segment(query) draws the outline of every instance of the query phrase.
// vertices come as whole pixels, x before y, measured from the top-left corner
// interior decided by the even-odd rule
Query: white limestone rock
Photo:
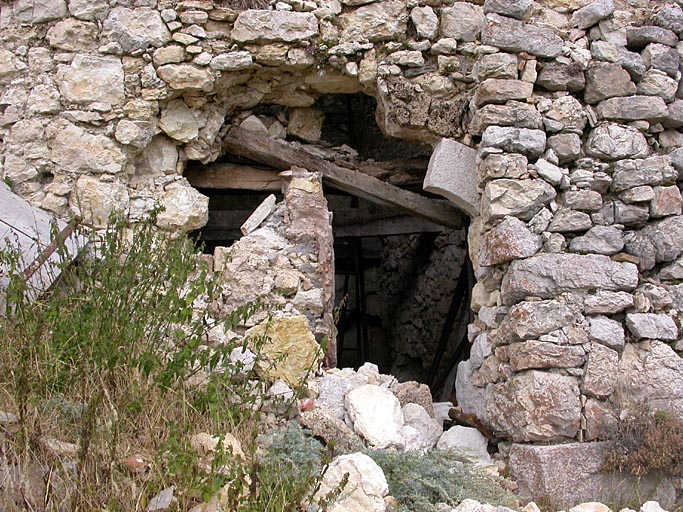
[[[442,428],[440,423],[429,415],[425,408],[418,404],[414,403],[407,403],[402,408],[405,423],[402,432],[403,437],[406,441],[405,448],[406,451],[413,451],[424,452],[434,447],[442,434]],[[412,428],[417,435],[409,437],[406,434],[406,428]]]
[[[195,189],[185,182],[179,181],[171,184],[166,187],[162,196],[161,195],[160,203],[164,210],[159,213],[157,219],[157,225],[161,228],[184,232],[189,232],[203,227],[208,222],[208,197],[201,194]]]
[[[338,16],[342,26],[341,42],[362,41],[366,40],[372,42],[387,41],[393,39],[397,33],[404,33],[407,27],[408,15],[405,3],[399,0],[389,0],[360,7],[348,13]]]
[[[401,435],[401,430],[404,424],[404,420],[399,400],[387,389],[373,384],[366,384],[348,392],[345,398],[345,406],[354,427],[354,431],[363,437],[373,449],[404,448],[404,441]]]
[[[632,335],[638,339],[645,338],[672,341],[678,339],[678,329],[674,321],[670,316],[665,314],[643,313],[628,313],[626,316],[626,324]]]
[[[561,53],[564,42],[549,29],[495,14],[487,14],[481,38],[483,44],[495,46],[503,50],[516,53],[525,52],[539,57],[550,58],[556,57]]]
[[[101,36],[105,40],[117,43],[124,52],[133,52],[147,49],[149,47],[160,47],[171,41],[171,34],[156,9],[145,7],[131,9],[124,7],[114,7],[104,21]]]
[[[97,42],[98,28],[96,24],[82,21],[71,18],[68,18],[57,23],[47,31],[47,38],[51,46],[63,50],[76,52],[80,51],[87,52],[92,48],[97,46]]]
[[[485,153],[493,149],[491,152],[498,152],[495,150],[502,150],[506,152],[523,154],[531,160],[535,160],[545,152],[546,140],[546,135],[544,131],[524,128],[508,127],[489,126],[483,133],[480,147],[480,151]]]
[[[444,432],[439,439],[437,445],[437,449],[442,450],[450,450],[465,457],[468,462],[474,462],[482,464],[491,464],[491,459],[487,450],[488,442],[486,438],[475,428],[457,425]]]
[[[600,398],[605,398],[611,395],[615,389],[617,380],[619,363],[619,354],[617,351],[598,343],[599,344],[592,344],[589,352],[581,389],[584,394]]]
[[[484,192],[482,202],[482,214],[490,220],[495,220],[509,216],[517,217],[523,220],[529,220],[553,199],[557,196],[554,188],[544,180],[537,179],[529,180],[498,179],[487,183]]]
[[[195,90],[209,92],[213,89],[215,79],[211,72],[205,68],[200,68],[191,64],[183,63],[179,64],[168,64],[160,67],[155,71],[160,79],[167,83],[170,88],[176,90]]]
[[[58,121],[48,126],[47,132],[51,154],[50,159],[64,171],[80,173],[97,173],[116,174],[123,171],[126,161],[126,157],[117,144],[104,135],[94,135],[87,132],[82,128],[66,121]]]
[[[247,51],[237,51],[235,52],[230,52],[217,55],[213,57],[210,63],[210,68],[223,71],[235,71],[247,69],[253,66],[253,56]]]
[[[153,137],[159,131],[155,124],[151,122],[140,120],[136,120],[122,119],[116,126],[115,139],[122,144],[130,145],[142,149],[149,145]]]
[[[84,175],[77,180],[69,201],[71,212],[84,223],[95,228],[105,228],[113,215],[126,215],[129,204],[129,196],[126,186],[117,181],[111,182],[103,182],[95,177]]]
[[[579,29],[586,29],[596,24],[600,21],[612,15],[615,8],[613,0],[597,0],[575,11],[572,16],[571,21],[572,25]]]
[[[313,13],[285,11],[251,10],[246,10],[239,13],[231,33],[232,39],[240,43],[251,42],[295,42],[310,38],[318,34],[318,21]]]
[[[642,158],[647,157],[650,153],[650,148],[643,134],[635,128],[631,127],[613,124],[601,124],[590,133],[585,145],[586,155],[607,160],[617,160],[627,158]]]
[[[600,343],[612,349],[619,350],[623,349],[625,342],[625,335],[622,323],[600,315],[599,316],[589,317],[589,337],[591,341]],[[631,303],[634,302],[631,295]]]
[[[163,135],[158,135],[153,138],[145,148],[142,154],[142,158],[148,168],[152,174],[175,174],[177,169],[178,155],[178,151],[174,143],[169,139]]]
[[[68,5],[69,11],[73,16],[81,20],[91,21],[96,20],[101,20],[105,18],[109,12],[109,4],[107,0],[70,0]]]
[[[416,28],[417,33],[419,37],[433,40],[438,37],[439,21],[438,15],[434,12],[433,8],[427,5],[428,6],[419,6],[413,8],[410,14],[411,20]]]
[[[159,128],[171,138],[181,142],[188,142],[197,138],[199,131],[198,123],[190,110],[182,99],[177,99],[172,101],[162,110],[159,124]]]
[[[442,37],[446,37],[453,38],[459,41],[474,41],[478,38],[484,18],[483,9],[479,6],[464,2],[456,2],[450,7],[442,7],[441,14],[440,33]]]
[[[339,496],[329,507],[329,512],[386,512],[386,506],[384,498],[389,492],[388,484],[381,468],[368,455],[359,452],[350,454],[338,456],[330,463],[313,498],[315,502],[323,499],[329,494],[339,489],[343,480],[348,480]]]
[[[124,73],[121,61],[118,57],[106,57],[91,55],[77,54],[70,65],[58,65],[56,80],[64,101],[80,104],[88,104],[94,102],[107,103],[113,105],[120,105],[125,101],[124,82]]]

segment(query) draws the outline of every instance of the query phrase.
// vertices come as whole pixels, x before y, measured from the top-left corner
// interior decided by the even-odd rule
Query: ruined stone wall
[[[642,0],[488,0],[484,2],[291,0],[278,2],[272,10],[238,12],[208,0],[15,0],[0,7],[0,150],[3,178],[22,196],[61,216],[74,214],[98,226],[115,210],[135,221],[159,204],[166,209],[159,217],[160,226],[188,232],[206,223],[208,203],[181,175],[188,160],[211,161],[222,155],[220,139],[233,118],[242,119],[256,105],[273,104],[288,108],[272,135],[294,134],[293,120],[322,94],[364,92],[377,98],[377,122],[388,135],[434,144],[445,138],[454,139],[440,150],[476,156],[452,159],[443,171],[466,178],[463,182],[436,184],[473,216],[468,247],[478,278],[472,306],[478,317],[470,328],[473,355],[457,375],[460,402],[516,442],[608,438],[623,410],[640,408],[640,400],[683,416],[683,362],[677,353],[683,296],[680,176],[683,116],[679,88],[683,13],[677,4]]]

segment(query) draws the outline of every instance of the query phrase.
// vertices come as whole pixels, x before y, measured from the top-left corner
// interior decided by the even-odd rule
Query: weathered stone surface
[[[614,222],[618,224],[622,224],[627,227],[631,227],[635,228],[643,226],[647,221],[649,217],[649,210],[648,206],[631,205],[618,201],[614,201]]]
[[[656,218],[674,215],[681,215],[681,208],[683,201],[680,191],[677,186],[669,186],[667,187],[655,187],[653,191],[654,196],[650,204],[650,216]]]
[[[531,97],[533,90],[533,84],[517,80],[490,78],[485,80],[478,86],[473,100],[475,105],[479,107],[489,103],[504,103],[510,100],[524,100]]]
[[[645,338],[671,341],[678,339],[678,329],[674,321],[670,316],[665,314],[643,313],[630,313],[626,315],[626,324],[630,332],[635,338],[640,339]]]
[[[89,23],[70,18],[59,22],[47,31],[47,38],[51,46],[68,51],[82,51],[86,52],[96,45],[96,40],[98,32],[97,24]]]
[[[189,232],[203,227],[208,222],[208,197],[201,194],[195,189],[190,186],[182,182],[175,182],[165,188],[164,192],[160,199],[160,205],[165,209],[157,215],[157,225],[165,229],[170,229],[183,232]]]
[[[289,123],[287,127],[287,134],[309,142],[314,142],[320,140],[324,118],[324,113],[318,109],[312,108],[295,108],[290,110],[289,117]]]
[[[582,134],[587,122],[587,116],[583,105],[577,99],[570,95],[559,98],[553,101],[550,110],[544,113],[544,117],[559,123],[558,127],[564,132]]]
[[[683,217],[673,216],[651,224],[638,231],[631,234],[626,238],[626,251],[640,259],[639,265],[641,269],[648,270],[654,267],[655,263],[672,261],[683,254],[683,239],[678,235],[683,228]]]
[[[105,18],[109,11],[109,3],[105,0],[70,0],[68,7],[70,13],[78,19],[91,21],[96,19],[101,20]]]
[[[468,461],[486,464],[491,463],[491,458],[487,451],[488,441],[477,429],[459,425],[455,425],[443,433],[439,439],[437,445],[437,450],[450,450],[465,457]]]
[[[547,497],[549,507],[560,510],[585,502],[596,501],[606,503],[612,503],[616,495],[626,502],[633,500],[640,502],[647,497],[657,494],[657,487],[663,479],[658,475],[640,480],[636,477],[626,474],[612,474],[603,472],[602,467],[611,445],[605,441],[593,443],[576,443],[548,446],[513,444],[510,453],[510,475],[519,485],[517,493],[522,500],[537,500],[542,497]]]
[[[119,44],[123,51],[132,52],[146,49],[150,46],[159,47],[171,41],[171,35],[157,10],[145,7],[134,9],[129,9],[125,7],[115,7],[109,14],[103,25],[101,36],[105,39]]]
[[[556,196],[555,189],[544,180],[520,180],[501,179],[490,181],[486,185],[482,202],[482,214],[492,221],[507,216],[514,216],[526,221],[531,218]]]
[[[324,441],[326,445],[334,445],[335,453],[346,453],[359,451],[363,448],[363,444],[359,437],[348,427],[344,421],[330,411],[324,408],[316,407],[315,409],[302,411],[299,418],[300,423],[305,427],[309,429],[315,437]]]
[[[439,29],[439,17],[430,6],[419,6],[413,8],[410,14],[410,17],[416,29],[418,36],[424,38],[432,40],[436,39],[438,37]]]
[[[581,388],[582,392],[587,395],[602,398],[608,397],[614,391],[616,384],[619,366],[619,356],[618,352],[599,343],[592,343],[589,351],[587,364]]]
[[[103,135],[92,135],[76,125],[66,122],[58,122],[48,127],[49,146],[52,149],[50,159],[64,170],[82,173],[102,173],[115,174],[122,171],[126,162],[126,157],[115,142]]]
[[[585,145],[586,153],[589,156],[600,158],[607,160],[617,160],[627,158],[645,158],[650,152],[649,146],[643,134],[634,128],[609,123],[600,125],[591,132]]]
[[[623,349],[625,342],[625,336],[624,329],[621,322],[616,321],[600,315],[600,316],[589,317],[589,337],[591,341],[598,343],[615,350],[619,350]],[[602,310],[607,309],[606,307],[601,307]],[[631,295],[631,303],[634,301]]]
[[[649,69],[644,74],[636,88],[636,94],[654,97],[658,97],[668,103],[673,101],[675,97],[678,85],[677,81],[670,77],[663,71],[656,69]]]
[[[614,4],[612,0],[597,0],[575,11],[571,18],[571,24],[578,29],[585,29],[612,15],[614,11]]]
[[[645,64],[650,68],[658,69],[664,72],[670,77],[675,79],[680,65],[680,57],[676,49],[657,43],[650,43],[645,49],[642,54]]]
[[[550,232],[557,232],[561,233],[586,231],[591,228],[592,222],[590,217],[587,213],[566,208],[563,208],[556,211],[550,224],[547,229]]]
[[[542,244],[541,237],[530,232],[523,222],[514,217],[507,217],[483,237],[479,259],[479,266],[490,266],[531,256],[540,250]]]
[[[611,314],[618,313],[634,305],[634,296],[626,292],[615,292],[603,290],[599,290],[594,294],[587,296],[584,301],[584,314]]]
[[[318,383],[318,396],[315,401],[316,407],[328,410],[338,418],[343,420],[345,413],[344,398],[348,392],[355,387],[351,380],[338,375],[326,373]]]
[[[567,306],[555,300],[547,300],[543,301],[526,301],[512,306],[498,334],[509,342],[513,342],[534,339],[542,335],[573,324],[575,317],[571,309]]]
[[[407,27],[408,14],[404,2],[393,0],[384,2],[379,2],[360,7],[354,11],[338,16],[343,27],[342,41],[361,41],[368,40],[372,42],[384,41],[392,39],[396,33],[404,33]]]
[[[549,62],[543,66],[536,82],[539,85],[550,91],[565,91],[576,92],[584,89],[586,83],[582,65],[578,63],[567,64],[556,62]]]
[[[484,14],[493,13],[521,20],[525,19],[529,13],[532,5],[532,0],[486,0],[484,3]]]
[[[583,236],[576,237],[572,239],[569,246],[571,251],[575,252],[594,253],[608,255],[618,254],[624,247],[623,231],[613,226],[594,226],[587,231]]]
[[[683,32],[683,9],[678,5],[669,3],[661,7],[661,9],[652,16],[652,22],[656,25],[676,33],[680,36]]]
[[[500,149],[507,152],[523,154],[533,161],[545,151],[546,139],[546,135],[544,131],[523,128],[491,126],[486,129],[482,135],[480,150],[484,150],[488,148]]]
[[[615,413],[613,405],[598,399],[588,398],[584,407],[584,415],[586,419],[585,439],[589,441],[594,441],[598,440],[602,441],[607,440],[614,439],[618,428],[619,421]]]
[[[450,139],[442,139],[435,147],[430,159],[423,186],[424,190],[441,195],[448,199],[471,216],[479,216],[481,199],[477,189],[476,174],[476,150],[457,141]]]
[[[511,368],[515,372],[519,372],[531,369],[562,368],[576,368],[584,365],[586,358],[584,349],[580,346],[570,345],[559,345],[554,343],[539,341],[526,341],[519,343],[514,343],[509,346],[507,351]]]
[[[504,50],[514,52],[524,52],[541,57],[550,58],[557,57],[562,51],[563,40],[547,29],[495,14],[486,15],[486,21],[481,35],[482,43],[498,47]]]
[[[146,121],[137,120],[133,121],[126,119],[122,119],[116,126],[116,130],[114,135],[116,140],[122,144],[131,145],[141,149],[145,148],[151,141],[152,138],[158,131],[154,124]]]
[[[629,203],[648,202],[654,199],[654,189],[650,186],[636,186],[636,187],[628,189],[620,194],[619,193],[619,198],[625,203]]]
[[[58,86],[63,97],[66,101],[81,104],[96,102],[108,103],[114,105],[122,104],[125,100],[123,67],[119,58],[77,54],[70,65],[59,65],[56,78]]]
[[[656,186],[671,183],[675,183],[677,177],[677,173],[672,167],[666,157],[655,156],[650,158],[635,160],[625,160],[615,163],[613,177],[612,189],[618,192],[631,188],[646,185]]]
[[[428,450],[432,449],[437,443],[442,434],[442,428],[440,422],[435,419],[420,405],[413,403],[408,403],[402,407],[404,419],[404,426],[402,430],[402,434],[405,440],[405,447],[406,451],[418,451],[423,453]]]
[[[576,160],[582,156],[582,145],[580,137],[576,134],[570,133],[562,133],[548,137],[547,142],[547,148],[552,149],[558,158],[560,166]]]
[[[455,2],[452,7],[446,7],[441,10],[441,17],[440,32],[442,37],[450,37],[460,41],[475,41],[479,35],[484,18],[482,8],[473,4],[464,2]]]
[[[143,151],[142,158],[147,168],[154,174],[175,174],[178,160],[178,152],[174,143],[163,135],[160,135],[153,138]]]
[[[640,51],[646,47],[649,43],[658,43],[673,47],[677,46],[678,40],[676,34],[663,28],[649,25],[651,26],[632,27],[626,28],[627,45],[630,50]]]
[[[217,55],[211,59],[210,66],[213,69],[223,71],[237,71],[247,69],[253,66],[253,57],[248,51],[237,51],[235,52],[229,52]]]
[[[66,16],[67,12],[67,6],[65,0],[18,0],[13,6],[14,15],[20,22],[38,24],[62,18]]]
[[[389,491],[388,485],[382,469],[367,455],[358,452],[337,457],[330,463],[326,470],[319,487],[313,497],[313,501],[320,501],[341,489],[339,496],[329,508],[330,512],[386,512],[384,497],[388,495]],[[347,484],[342,487],[344,480]]]
[[[623,291],[633,290],[638,284],[638,270],[634,264],[626,262],[614,262],[606,256],[598,255],[554,254],[544,254],[512,262],[509,270],[502,283],[502,296],[504,304],[512,304],[521,300],[528,296],[537,296],[543,298],[552,298],[563,292],[600,290]]]
[[[644,406],[653,411],[667,410],[679,418],[683,418],[683,361],[670,346],[660,341],[651,340],[638,343],[631,343],[627,344],[621,357],[619,367],[620,371],[615,396],[617,402],[621,407],[635,414],[642,414]]]
[[[481,135],[486,128],[490,126],[514,126],[522,128],[539,129],[543,128],[543,120],[541,114],[531,105],[516,101],[510,101],[503,105],[486,104],[483,108],[476,110],[469,127],[469,133],[473,135]]]
[[[261,359],[256,363],[258,372],[270,381],[283,380],[293,389],[297,389],[308,375],[316,370],[321,360],[321,350],[308,324],[308,319],[303,315],[288,317],[277,317],[251,328],[246,332],[246,336],[253,339],[264,335],[267,341],[260,348]]]
[[[594,62],[586,73],[586,85],[584,94],[584,98],[587,103],[592,104],[610,98],[624,96],[629,96],[635,93],[636,87],[629,74],[624,68],[617,64],[604,62]]]
[[[214,83],[214,77],[208,69],[197,67],[191,64],[184,63],[182,64],[170,64],[162,66],[157,69],[158,76],[174,90],[193,90],[208,91],[212,90]]]
[[[473,414],[486,424],[490,421],[486,407],[486,401],[487,393],[486,388],[474,386],[473,377],[474,369],[469,359],[459,363],[456,378],[455,388],[458,399],[458,404],[465,413]]]
[[[490,180],[499,178],[518,179],[524,179],[529,177],[527,167],[528,161],[525,156],[518,154],[496,154],[495,153],[486,156],[479,164],[477,168],[477,172],[480,182],[483,184]]]
[[[159,123],[159,128],[167,134],[170,138],[183,142],[188,142],[198,137],[199,129],[198,124],[192,113],[183,100],[178,99],[170,102],[167,106],[161,113],[161,117]]]
[[[395,387],[392,385],[392,391],[399,401],[402,407],[404,407],[408,404],[415,404],[419,405],[427,412],[430,417],[434,417],[434,412],[432,396],[429,387],[425,384],[414,381],[407,381],[409,382],[397,383]]]
[[[571,190],[564,193],[562,197],[565,206],[571,209],[591,212],[598,211],[602,208],[602,196],[599,192],[592,190],[579,190],[571,191]]]
[[[102,228],[107,226],[112,215],[126,215],[129,202],[129,196],[126,186],[119,182],[103,182],[95,177],[84,175],[78,179],[69,200],[71,212],[85,224],[97,228]]]
[[[646,120],[652,122],[658,122],[668,118],[668,110],[666,104],[662,98],[649,96],[630,96],[628,97],[615,97],[607,99],[598,104],[596,111],[599,117],[604,119],[630,121],[641,120]]]
[[[480,83],[489,78],[508,79],[516,80],[518,77],[518,60],[517,56],[509,53],[500,52],[487,55],[481,55],[475,64],[473,70],[473,75]]]
[[[492,426],[496,430],[504,432],[516,442],[555,441],[573,437],[577,434],[580,424],[581,409],[579,388],[576,380],[572,377],[531,370],[513,376],[505,382],[493,385],[487,399],[487,408]]]
[[[404,419],[399,401],[388,389],[373,384],[367,384],[349,391],[345,397],[345,406],[348,414],[353,423],[354,431],[366,440],[373,449],[403,448],[405,443],[401,435],[401,431],[404,425]]]

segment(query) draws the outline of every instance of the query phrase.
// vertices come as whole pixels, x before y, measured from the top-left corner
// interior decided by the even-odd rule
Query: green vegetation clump
[[[643,414],[633,415],[620,422],[614,442],[613,447],[607,455],[603,469],[607,471],[625,471],[637,476],[642,476],[655,471],[662,471],[676,477],[683,477],[683,421],[667,412],[644,412]],[[643,411],[647,411],[647,407],[643,407]]]
[[[436,450],[424,454],[387,451],[376,451],[368,453],[383,470],[388,482],[390,493],[399,503],[399,512],[436,512],[440,510],[435,504],[442,503],[454,507],[467,498],[498,506],[513,507],[519,506],[516,497],[503,489],[495,479],[476,466],[464,464],[457,460],[457,456],[447,451]]]

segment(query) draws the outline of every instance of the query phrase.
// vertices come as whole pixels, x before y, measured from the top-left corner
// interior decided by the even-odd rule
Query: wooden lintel
[[[282,181],[276,170],[230,163],[216,163],[205,166],[189,168],[184,175],[194,188],[228,190],[246,190],[270,192],[280,192]]]
[[[223,141],[223,149],[231,153],[280,170],[285,170],[295,166],[320,173],[325,183],[337,189],[354,195],[380,205],[389,206],[409,214],[417,216],[438,224],[456,229],[464,226],[463,214],[450,204],[429,198],[397,187],[357,171],[341,167],[285,142],[260,135],[237,128],[233,128]]]

